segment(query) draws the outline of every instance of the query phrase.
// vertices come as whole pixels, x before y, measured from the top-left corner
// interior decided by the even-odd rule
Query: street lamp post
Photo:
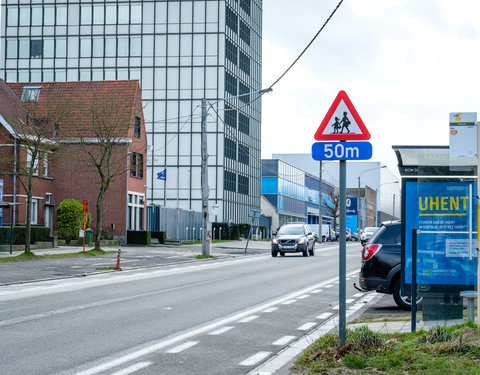
[[[366,170],[360,173],[358,177],[358,181],[357,200],[357,209],[358,213],[357,224],[357,235],[360,235],[361,221],[361,214],[360,203],[361,201],[360,196],[361,180],[361,176],[365,173],[375,170],[379,169],[386,168],[386,166],[379,166],[381,167],[377,167]],[[366,193],[365,195],[365,201],[366,199]]]
[[[226,98],[217,99],[213,103],[207,102],[207,98],[203,98],[201,102],[201,178],[202,211],[202,225],[201,229],[202,235],[201,234],[202,242],[202,256],[206,257],[210,256],[210,243],[208,239],[208,232],[207,228],[209,216],[208,203],[209,196],[208,177],[208,161],[207,140],[206,119],[209,110],[214,104],[219,102],[254,94],[259,94],[259,97],[265,93],[273,91],[272,87],[260,90]]]

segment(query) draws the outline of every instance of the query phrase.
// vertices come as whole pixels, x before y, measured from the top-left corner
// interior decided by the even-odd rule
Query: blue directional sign
[[[372,156],[372,146],[370,142],[353,142],[317,142],[312,145],[312,157],[316,160],[369,160]]]

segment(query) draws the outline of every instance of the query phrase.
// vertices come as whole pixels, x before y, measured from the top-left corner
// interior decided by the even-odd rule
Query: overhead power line
[[[269,88],[273,88],[273,86],[277,84],[288,72],[297,62],[303,55],[313,43],[315,40],[325,27],[333,16],[343,2],[343,0],[340,0],[336,7],[335,8],[313,38],[304,49],[300,54],[286,70],[273,84],[269,86]]]

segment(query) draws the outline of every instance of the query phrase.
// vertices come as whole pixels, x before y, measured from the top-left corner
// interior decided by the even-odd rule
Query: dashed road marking
[[[361,292],[357,293],[352,296],[356,298],[364,296],[365,293]]]
[[[272,343],[272,345],[277,346],[281,346],[285,345],[289,343],[297,337],[295,336],[290,336],[286,335],[288,336],[284,336],[281,338]]]
[[[294,299],[293,299],[286,301],[281,304],[283,305],[289,305],[296,302],[298,300]]]
[[[332,307],[333,310],[339,310],[339,305],[335,305],[337,306]]]
[[[258,318],[260,316],[256,315],[250,315],[252,316],[248,316],[238,321],[241,323],[246,323]]]
[[[334,286],[330,284],[329,285],[325,285],[324,288],[330,288]]]
[[[300,299],[305,299],[311,296],[307,294],[303,295],[300,296],[296,298]]]
[[[347,304],[352,302],[356,299],[346,299],[346,302]]]
[[[301,326],[297,328],[297,330],[306,331],[310,330],[313,327],[318,323],[315,322],[308,322],[306,323]]]
[[[224,333],[234,328],[233,326],[226,326],[224,327],[209,333],[209,335],[219,335]]]
[[[268,308],[262,311],[264,313],[270,313],[277,310],[279,308],[277,307],[272,307]]]
[[[331,316],[333,314],[329,312],[325,312],[316,317],[318,319],[325,319]]]
[[[179,353],[185,350],[198,344],[198,341],[190,341],[188,342],[187,342],[172,348],[166,351],[166,353],[175,354],[175,353]]]
[[[254,365],[268,357],[271,353],[272,352],[261,351],[255,354],[243,361],[239,363],[239,365],[244,366],[250,366]]]
[[[322,289],[317,289],[310,292],[312,294],[317,294],[323,291]]]
[[[153,364],[152,362],[141,362],[130,366],[126,368],[116,372],[110,375],[128,375],[132,373],[147,367]]]

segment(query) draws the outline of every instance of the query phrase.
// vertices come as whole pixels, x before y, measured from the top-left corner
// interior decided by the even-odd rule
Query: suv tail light
[[[370,244],[366,246],[364,250],[363,257],[364,261],[366,261],[370,259],[379,251],[382,246],[383,245],[374,244]]]

